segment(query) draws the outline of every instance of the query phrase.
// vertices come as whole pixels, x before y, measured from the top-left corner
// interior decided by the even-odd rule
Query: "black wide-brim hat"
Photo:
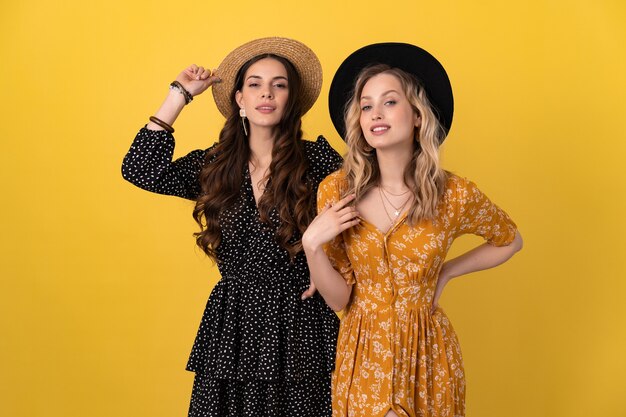
[[[446,131],[446,136],[452,124],[454,105],[451,84],[446,72],[441,63],[427,51],[414,45],[403,43],[379,43],[366,46],[356,51],[346,58],[335,74],[330,87],[329,96],[329,108],[332,121],[340,136],[345,140],[345,106],[352,97],[357,77],[364,68],[377,64],[386,64],[394,68],[398,68],[415,76],[422,84],[430,101],[436,116]]]

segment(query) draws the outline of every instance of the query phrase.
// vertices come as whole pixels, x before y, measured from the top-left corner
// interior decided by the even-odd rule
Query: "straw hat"
[[[377,64],[386,64],[394,68],[398,68],[416,77],[422,84],[433,107],[435,114],[448,133],[452,123],[454,108],[454,103],[451,83],[444,68],[440,62],[428,52],[414,45],[403,43],[379,43],[365,46],[348,56],[338,69],[332,81],[329,93],[329,108],[332,121],[340,136],[345,139],[344,108],[352,96],[357,76],[364,68]]]
[[[270,53],[285,58],[293,64],[302,80],[300,93],[302,98],[303,114],[311,108],[319,96],[322,84],[322,67],[317,57],[313,51],[301,42],[288,38],[272,37],[254,40],[240,46],[227,55],[217,69],[215,74],[221,78],[223,82],[214,84],[212,88],[213,96],[219,111],[227,118],[231,112],[231,100],[230,95],[232,91],[238,71],[249,60],[257,56]]]

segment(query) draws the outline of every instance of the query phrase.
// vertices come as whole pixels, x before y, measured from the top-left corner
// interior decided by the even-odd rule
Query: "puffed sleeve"
[[[505,212],[495,204],[472,182],[466,179],[462,179],[458,178],[456,193],[457,231],[456,235],[468,234],[475,234],[481,236],[489,243],[495,246],[505,246],[509,244],[514,240],[517,230],[517,226]]]
[[[328,243],[324,245],[324,250],[333,268],[340,273],[349,285],[355,284],[354,272],[351,263],[347,254],[345,242],[342,233]],[[320,185],[318,191],[317,207],[319,213],[328,204],[332,205],[341,199],[340,186],[341,180],[340,176],[341,170],[327,177]]]
[[[164,131],[153,131],[144,127],[138,133],[129,150],[125,156],[122,165],[122,174],[123,178],[140,188],[156,193],[176,196],[192,200],[196,199],[200,193],[199,174],[205,162],[205,155],[208,150],[195,150],[177,160],[172,161],[175,144],[175,140],[171,133]]]
[[[319,136],[315,142],[305,141],[305,154],[309,163],[310,178],[312,179],[314,186],[316,186],[326,177],[340,168],[343,162],[343,160],[339,153],[333,148],[323,136]]]

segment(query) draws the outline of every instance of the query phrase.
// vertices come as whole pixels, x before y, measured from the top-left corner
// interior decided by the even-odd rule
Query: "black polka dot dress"
[[[188,371],[196,372],[189,412],[189,416],[299,416],[322,417],[331,415],[330,376],[334,365],[338,318],[318,294],[304,301],[299,298],[309,285],[309,274],[305,257],[301,251],[291,263],[287,252],[279,246],[274,237],[274,231],[260,222],[247,167],[238,202],[220,214],[222,240],[218,249],[220,260],[218,264],[221,278],[210,295],[187,366]],[[165,131],[152,131],[142,128],[124,159],[122,169],[123,177],[138,187],[157,193],[196,199],[200,191],[198,175],[204,163],[206,151],[196,150],[173,162],[174,137]],[[315,142],[304,141],[306,156],[309,162],[308,180],[315,194],[320,181],[340,166],[341,158],[322,136]],[[274,211],[271,219],[278,222],[278,214]]]

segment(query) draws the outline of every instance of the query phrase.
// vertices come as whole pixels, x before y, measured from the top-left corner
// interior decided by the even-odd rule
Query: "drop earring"
[[[246,136],[248,136],[248,134],[246,124],[245,122],[246,118],[245,110],[244,108],[240,108],[239,114],[241,118],[242,122],[243,129]]]

